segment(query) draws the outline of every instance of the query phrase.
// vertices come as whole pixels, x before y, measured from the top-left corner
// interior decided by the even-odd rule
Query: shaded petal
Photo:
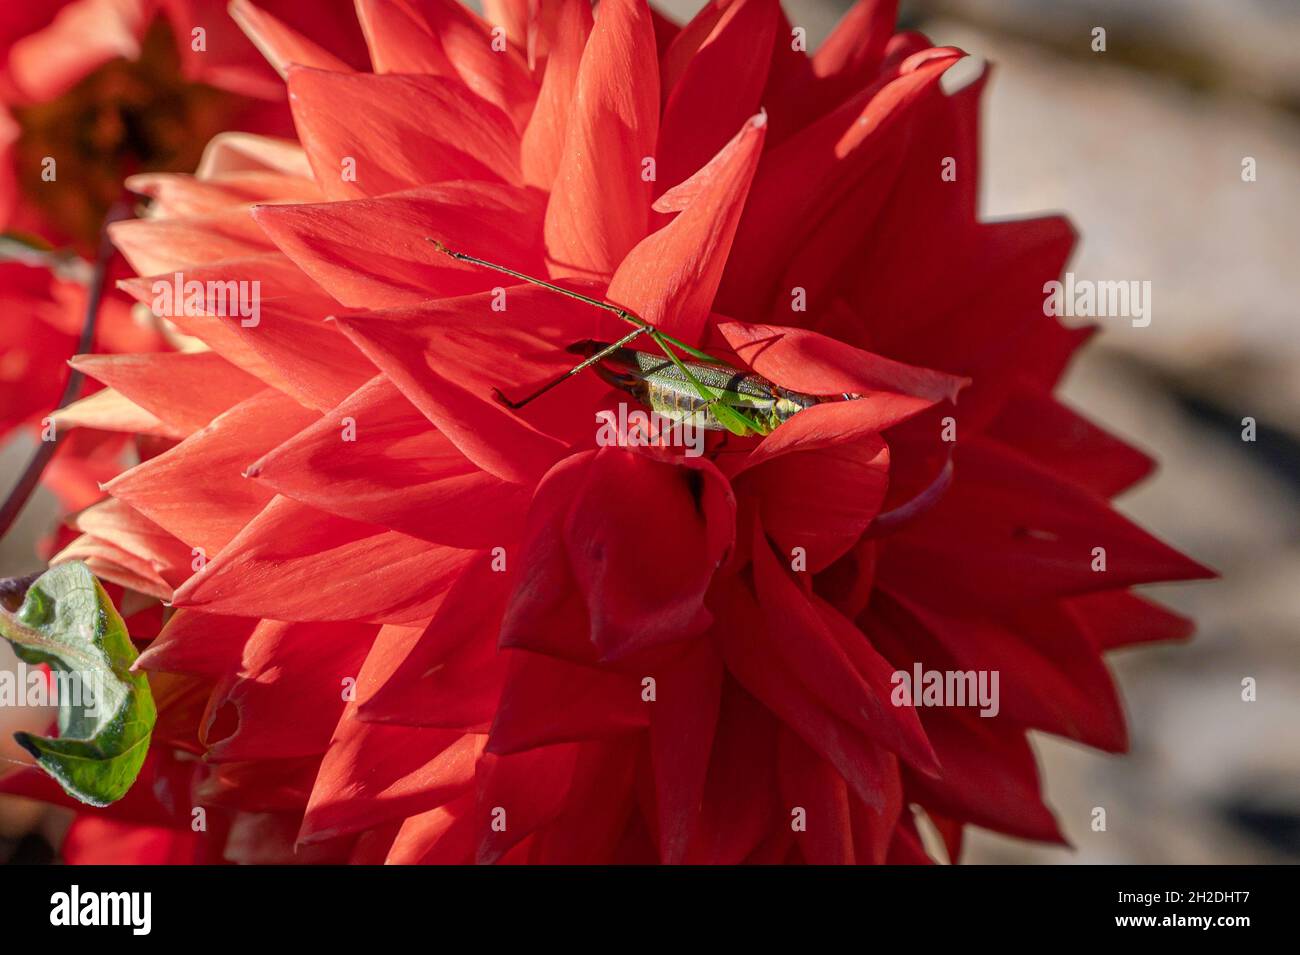
[[[243,647],[239,670],[214,689],[199,735],[207,747],[206,758],[213,762],[279,759],[324,753],[345,705],[343,691],[349,679],[354,680],[374,636],[376,628],[352,623],[314,623],[307,625],[265,620],[259,622]],[[235,725],[228,733],[227,713],[235,716]]]
[[[489,559],[473,562],[448,591],[426,628],[393,643],[389,657],[399,657],[386,674],[372,674],[370,659],[358,685],[359,717],[365,721],[461,729],[490,726],[505,677],[508,655],[497,651],[497,634],[508,590]]]
[[[743,472],[733,478],[741,500],[756,500],[759,517],[781,553],[793,557],[796,548],[802,548],[807,570],[816,574],[830,565],[856,543],[880,511],[889,483],[890,451],[876,432],[874,409],[853,407],[869,403],[862,401],[808,408],[771,434],[746,460]]]
[[[522,840],[538,829],[553,821],[564,811],[582,747],[578,744],[564,744],[507,755],[485,753],[480,762],[474,815],[477,839],[476,861],[483,864],[493,864]],[[505,825],[499,829],[492,823],[498,820]]]
[[[888,75],[794,137],[770,148],[761,161],[736,237],[732,265],[723,279],[718,308],[727,314],[762,315],[789,304],[789,291],[780,287],[786,264],[793,260],[808,236],[816,234],[823,219],[851,189],[863,182],[874,162],[904,141],[912,124],[904,122],[920,99],[936,90],[940,77],[962,54],[952,48],[933,48],[899,65],[897,73]],[[773,124],[779,124],[778,107],[770,106]],[[789,43],[775,43],[776,50],[788,49]],[[881,191],[890,188],[887,180],[880,184]]]
[[[943,772],[938,780],[925,779],[904,768],[908,796],[955,819],[1019,837],[1057,843],[1065,843],[1051,811],[1042,803],[1035,756],[1023,734],[993,720],[954,711],[928,709],[924,720],[928,736],[934,744]]]
[[[238,671],[243,658],[243,649],[260,621],[253,619],[205,614],[179,609],[170,618],[158,636],[140,655],[132,669],[155,673],[160,672],[192,674],[214,678],[226,677]]]
[[[961,445],[955,454],[956,480],[938,504],[888,541],[887,559],[880,566],[880,582],[938,611],[962,613],[974,608],[1013,608],[1034,601],[1113,589],[1146,582],[1205,578],[1211,572],[1145,532],[1110,509],[1104,500],[1058,479],[1026,459],[998,445],[978,440]],[[1105,571],[1092,570],[1098,546],[1105,549]]]
[[[659,137],[657,175],[658,193],[685,180],[726,146],[726,131],[736,129],[762,107],[761,96],[768,74],[779,11],[778,0],[736,0],[726,3],[712,1],[679,33],[662,61],[662,85],[665,102]]]
[[[298,836],[300,843],[311,844],[350,834],[441,805],[471,790],[484,738],[452,731],[376,725],[359,721],[351,707],[342,716],[322,762]]]
[[[779,734],[777,759],[781,796],[784,804],[804,810],[806,829],[796,833],[795,841],[807,863],[815,865],[852,865],[856,861],[850,805],[851,798],[846,783],[831,764],[822,759],[790,730],[783,728]]]
[[[288,67],[293,64],[341,72],[351,71],[349,65],[281,20],[247,0],[232,0],[229,6],[229,14],[244,33],[282,77],[287,75]]]
[[[640,678],[567,662],[545,655],[516,650],[508,652],[509,663],[488,742],[489,753],[509,754],[555,744],[588,740],[634,732],[649,725],[652,704],[643,700]]]
[[[719,713],[724,672],[721,657],[709,641],[699,641],[662,672],[656,674],[656,699],[650,710],[650,743],[658,823],[660,860],[666,864],[676,864],[683,861],[699,818]]]
[[[985,433],[994,439],[1010,445],[1062,480],[1075,484],[1103,497],[1112,497],[1136,483],[1152,471],[1154,463],[1151,458],[1100,428],[1049,395],[1022,388],[1016,391]]]
[[[570,567],[587,604],[591,640],[602,660],[618,659],[655,646],[689,638],[705,630],[711,618],[703,603],[713,574],[734,544],[735,504],[728,483],[709,461],[694,458],[687,467],[664,463],[619,448],[603,448],[594,455],[577,501],[565,517],[563,530]],[[657,538],[672,542],[672,559],[646,561],[645,551]],[[515,603],[511,613],[524,612]]]

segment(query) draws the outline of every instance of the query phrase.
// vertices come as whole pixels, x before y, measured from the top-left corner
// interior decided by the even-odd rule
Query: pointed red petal
[[[123,355],[80,355],[70,361],[74,368],[114,389],[158,417],[179,435],[188,435],[205,426],[214,418],[263,389],[263,383],[212,352]],[[186,387],[178,388],[178,382],[184,382]]]
[[[529,490],[481,470],[456,449],[385,377],[377,376],[337,407],[248,467],[247,475],[286,496],[341,517],[377,525],[437,543],[468,548],[486,548],[508,544],[518,536],[528,504]]]
[[[712,3],[696,16],[708,19],[708,31],[697,28],[694,20],[679,34],[664,59],[663,89],[665,101],[658,148],[657,193],[679,184],[725,147],[727,131],[737,128],[762,107],[761,94],[767,79],[779,9],[778,0],[737,0],[728,4]],[[726,89],[726,96],[715,95],[719,89]]]
[[[335,517],[278,496],[173,597],[175,605],[234,615],[267,616],[296,621],[365,620],[383,623],[406,623],[427,618],[443,594],[477,553],[434,544],[392,531]]]
[[[394,193],[377,198],[315,204],[256,206],[252,215],[270,239],[338,302],[351,308],[380,308],[415,304],[430,299],[461,295],[502,285],[501,275],[451,258],[434,247],[431,238],[457,250],[471,250],[522,271],[544,271],[538,252],[542,210],[540,197],[533,193],[486,182],[452,182]]]
[[[522,138],[521,163],[526,183],[550,191],[562,158],[582,55],[593,26],[591,5],[585,0],[559,0],[559,8],[548,42],[550,50],[536,104]]]
[[[240,476],[247,464],[315,419],[315,415],[280,394],[268,390],[242,402],[170,450],[122,473],[104,487],[109,494],[122,500],[190,546],[202,549],[209,558],[225,546],[270,500],[274,492]]]
[[[667,225],[640,241],[620,263],[607,292],[610,300],[626,306],[668,334],[692,342],[699,339],[718,288],[763,143],[766,118],[760,115],[746,122],[738,133],[689,183],[690,203]]]
[[[507,117],[490,104],[466,95],[462,83],[436,76],[347,74],[295,67],[289,71],[288,84],[296,125],[318,183],[329,199],[347,199],[378,195],[444,180],[475,179],[519,183],[519,138]]]
[[[553,276],[607,277],[646,231],[652,183],[643,178],[643,160],[654,157],[659,113],[658,65],[650,15],[644,0],[606,0],[582,56],[577,82],[574,110],[569,119],[565,145],[546,214],[545,239]]]
[[[316,778],[298,837],[301,844],[318,843],[403,818],[446,803],[471,789],[484,738],[451,731],[375,725],[359,721],[350,707],[340,720]]]

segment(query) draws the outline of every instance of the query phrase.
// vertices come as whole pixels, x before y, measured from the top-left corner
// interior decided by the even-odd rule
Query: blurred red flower
[[[38,421],[54,409],[68,376],[67,361],[75,352],[86,309],[86,285],[90,269],[77,256],[94,258],[104,217],[123,195],[122,179],[135,172],[192,172],[205,144],[218,132],[235,129],[280,136],[293,131],[282,83],[226,13],[225,0],[50,0],[42,3],[8,3],[0,13],[0,230],[6,233],[0,256],[0,294],[7,318],[0,332],[0,439],[20,424]],[[95,485],[119,466],[123,440],[86,436],[63,446],[45,478],[69,508],[79,508],[101,497]],[[132,317],[128,298],[110,295],[98,315],[95,351],[136,352],[167,347],[155,324]],[[298,0],[282,0],[271,7],[361,61],[363,45],[341,26],[338,14]]]
[[[775,0],[714,2],[680,30],[636,0],[603,0],[593,21],[587,0],[489,2],[489,22],[448,0],[356,1],[373,71],[355,71],[302,34],[241,0],[235,7],[251,38],[285,76],[301,147],[253,137],[218,137],[194,177],[137,174],[129,185],[154,200],[150,218],[117,224],[112,237],[140,276],[123,288],[157,308],[156,281],[260,282],[260,320],[161,309],[204,352],[82,358],[76,364],[108,389],[64,413],[62,421],[154,436],[163,451],[114,479],[62,557],[86,559],[102,577],[181,607],[140,660],[163,688],[153,764],[185,781],[159,809],[186,828],[194,804],[222,817],[209,834],[229,860],[447,862],[927,862],[915,818],[926,814],[957,856],[968,823],[1036,840],[1062,838],[1041,796],[1027,729],[1045,730],[1114,752],[1126,748],[1123,712],[1101,653],[1120,646],[1187,635],[1186,622],[1128,591],[1133,584],[1204,576],[1205,570],[1111,511],[1106,500],[1146,474],[1151,462],[1051,397],[1069,357],[1090,334],[1042,315],[1042,284],[1060,274],[1075,237],[1060,217],[988,223],[976,219],[977,105],[988,73],[949,93],[939,80],[964,54],[894,28],[894,3],[863,0],[810,58]],[[765,438],[714,440],[699,459],[668,448],[596,447],[592,415],[621,399],[594,375],[582,375],[517,413],[493,400],[493,387],[522,395],[572,363],[571,343],[619,334],[600,313],[532,285],[504,285],[500,275],[442,256],[428,240],[595,292],[791,391],[864,396],[804,409]],[[893,674],[914,667],[1000,673],[1000,712],[892,705]]]

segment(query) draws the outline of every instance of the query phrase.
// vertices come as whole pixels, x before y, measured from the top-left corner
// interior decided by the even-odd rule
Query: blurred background
[[[1064,210],[1082,235],[1070,268],[1082,280],[1151,280],[1153,309],[1148,328],[1111,318],[1071,370],[1062,398],[1161,462],[1157,474],[1121,498],[1118,507],[1148,529],[1223,574],[1220,581],[1147,588],[1149,595],[1199,622],[1191,643],[1126,651],[1110,657],[1129,713],[1132,751],[1116,758],[1044,736],[1036,740],[1048,796],[1074,849],[1046,848],[977,831],[969,835],[966,861],[1009,863],[1235,863],[1300,861],[1300,336],[1295,323],[1300,287],[1300,3],[1293,0],[903,0],[902,24],[991,61],[996,72],[984,99],[981,206],[987,219]],[[54,505],[44,495],[33,502],[0,553],[0,577],[39,570],[33,544],[48,528]],[[10,800],[0,805],[0,856],[43,851],[20,836],[35,826],[56,842],[63,820],[41,807]],[[787,13],[816,46],[850,5],[846,0],[785,0]],[[8,722],[45,722],[40,714],[0,708],[0,758],[17,758]],[[5,486],[18,474],[32,446],[20,441],[0,451]],[[703,5],[697,0],[669,0],[659,6],[681,22]],[[1107,832],[1091,831],[1092,808],[1106,809]],[[1242,418],[1258,421],[1257,441],[1242,441]],[[1242,679],[1256,680],[1257,701],[1242,702]],[[1106,29],[1106,52],[1092,51],[1093,28]],[[1257,181],[1242,182],[1244,157],[1256,160]],[[13,660],[0,645],[0,666]]]

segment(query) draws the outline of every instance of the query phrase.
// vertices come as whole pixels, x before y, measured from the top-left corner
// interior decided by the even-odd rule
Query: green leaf
[[[84,563],[72,562],[49,569],[31,584],[19,609],[13,613],[0,606],[0,635],[12,643],[19,658],[30,664],[49,663],[59,691],[58,739],[19,732],[14,737],[72,797],[94,806],[105,806],[123,797],[132,786],[145,759],[157,714],[146,676],[129,671],[137,655],[122,619],[105,591]]]

